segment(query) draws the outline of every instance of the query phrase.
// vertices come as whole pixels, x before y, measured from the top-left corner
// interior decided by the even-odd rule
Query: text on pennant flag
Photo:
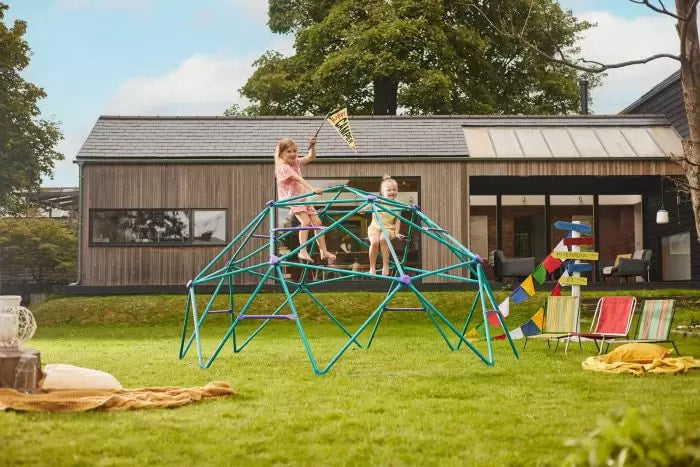
[[[593,245],[594,243],[594,238],[592,237],[580,237],[576,238],[570,237],[568,237],[563,240],[565,246],[580,245]]]
[[[347,108],[343,108],[329,116],[327,120],[331,123],[341,136],[347,143],[354,152],[356,151],[356,145],[351,131],[348,117]]]
[[[565,276],[567,277],[561,276],[558,282],[563,285],[577,285],[586,286],[587,284],[587,278],[585,277],[571,276]]]
[[[554,223],[555,229],[560,230],[574,231],[582,233],[591,233],[592,229],[590,225],[573,223],[571,222],[558,221]]]
[[[552,258],[553,257],[564,260],[564,259],[583,260],[590,260],[597,261],[599,258],[599,252],[588,252],[582,251],[578,252],[570,251],[555,251],[551,253]]]

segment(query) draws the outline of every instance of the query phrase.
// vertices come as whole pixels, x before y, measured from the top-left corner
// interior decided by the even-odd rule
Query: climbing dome
[[[514,355],[518,356],[483,270],[483,261],[422,212],[420,206],[382,197],[353,187],[343,185],[326,188],[319,196],[310,193],[280,201],[271,201],[195,278],[188,282],[188,298],[185,311],[179,357],[183,359],[194,343],[200,368],[209,368],[230,338],[234,354],[240,352],[272,321],[283,320],[294,321],[315,373],[319,375],[327,373],[351,346],[362,348],[361,334],[372,326],[365,348],[370,348],[383,314],[394,312],[413,312],[425,314],[435,327],[450,350],[457,351],[464,345],[488,366],[494,365],[489,326],[485,326],[487,351],[485,355],[464,335],[472,319],[480,313],[485,323],[489,314],[494,314],[508,339]],[[398,217],[407,230],[405,242],[389,242],[389,234],[381,227],[389,248],[391,271],[389,275],[372,275],[355,268],[342,268],[323,264],[297,261],[297,254],[305,245],[313,255],[317,237],[336,231],[364,248],[368,248],[368,239],[361,237],[346,225],[349,218],[366,213],[377,218],[380,212],[388,212]],[[387,295],[354,332],[347,329],[335,315],[341,316],[344,310],[329,310],[323,303],[323,296],[317,293],[320,285],[355,278],[369,278],[386,283]],[[325,365],[319,365],[304,328],[297,304],[301,295],[306,295],[347,339]],[[465,311],[465,320],[460,330],[419,290],[422,279],[440,277],[463,283],[476,293],[470,308]],[[431,270],[408,264],[408,245],[418,236],[424,236],[424,240],[435,241],[451,252],[454,258],[451,264]],[[290,218],[277,222],[277,214],[297,205],[314,205],[324,227],[309,227],[308,240],[297,247],[296,238],[301,227],[291,226]],[[220,314],[228,315],[227,330],[210,356],[206,357],[203,350],[203,341],[209,318]],[[253,310],[256,298],[262,291],[282,292],[281,304],[273,311],[261,312]],[[415,294],[417,307],[391,306],[400,291]],[[237,336],[241,321],[256,320],[261,324],[244,338]],[[234,306],[234,296],[246,286],[248,291],[252,285],[253,290],[241,307]],[[215,302],[218,296],[227,297],[225,309],[216,309]],[[288,271],[294,268],[299,274],[291,275]],[[381,251],[377,262],[381,266]],[[202,293],[213,288],[213,293]]]

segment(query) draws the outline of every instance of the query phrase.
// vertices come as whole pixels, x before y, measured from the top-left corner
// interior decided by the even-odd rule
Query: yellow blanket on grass
[[[655,360],[649,363],[629,362],[620,361],[609,363],[602,361],[601,357],[588,357],[582,364],[583,369],[593,371],[609,373],[630,373],[636,376],[642,376],[647,373],[666,373],[670,374],[679,373],[684,373],[693,368],[700,368],[700,361],[689,356],[673,358],[668,357]]]
[[[172,408],[187,405],[208,398],[227,396],[236,394],[235,390],[227,382],[211,382],[202,387],[189,388],[173,387],[154,387],[129,390],[60,390],[35,394],[27,394],[6,388],[0,388],[0,411],[7,410],[42,412],[81,412],[99,409],[108,411],[146,409],[153,408]]]
[[[629,373],[639,376],[649,373],[684,373],[693,368],[700,368],[700,361],[688,356],[673,358],[668,357],[673,350],[656,344],[648,343],[629,343],[619,346],[607,354],[595,357],[588,357],[582,364],[583,369],[593,371],[612,373]]]

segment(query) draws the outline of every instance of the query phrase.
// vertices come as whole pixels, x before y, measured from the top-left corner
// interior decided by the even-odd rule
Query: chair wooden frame
[[[533,336],[525,336],[525,340],[522,351],[524,351],[529,339],[546,339],[548,348],[551,348],[550,344],[550,340],[556,340],[557,344],[555,348],[555,353],[558,348],[559,343],[561,339],[569,337],[578,330],[580,315],[580,306],[579,297],[573,296],[551,296],[547,298],[543,328],[541,333]],[[568,341],[565,352],[568,350]]]

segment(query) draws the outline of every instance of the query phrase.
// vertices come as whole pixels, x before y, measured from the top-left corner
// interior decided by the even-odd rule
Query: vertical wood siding
[[[250,164],[84,164],[84,202],[83,219],[84,233],[81,247],[83,252],[83,285],[175,285],[184,284],[191,279],[221,251],[221,247],[196,246],[176,247],[119,247],[89,246],[89,213],[91,209],[206,208],[228,208],[229,240],[263,210],[266,202],[275,197],[273,167],[271,163]],[[464,210],[465,187],[459,163],[325,163],[319,160],[306,167],[304,175],[308,177],[377,177],[378,186],[383,172],[396,176],[421,176],[421,206],[426,214],[464,244],[466,240],[465,220],[461,214]],[[423,240],[422,262],[429,269],[452,263],[454,259],[435,241]]]
[[[82,255],[83,284],[93,286],[154,285],[180,285],[191,279],[221,251],[221,246],[153,247],[117,247],[89,246],[89,214],[91,209],[137,209],[160,208],[179,209],[194,208],[209,209],[224,208],[228,210],[229,240],[263,210],[267,201],[275,197],[273,164],[267,163],[208,164],[180,163],[146,164],[108,164],[86,163],[84,167],[82,224],[84,229],[81,243]],[[358,162],[325,162],[321,157],[305,168],[304,176],[321,178],[346,177],[376,177],[378,186],[382,173],[388,173],[394,176],[421,176],[420,202],[423,212],[448,231],[464,245],[468,245],[468,208],[469,176],[499,175],[504,176],[548,175],[555,176],[578,175],[624,175],[679,174],[678,165],[667,161],[553,161],[385,162],[378,161]],[[446,249],[431,239],[423,238],[421,255],[424,267],[433,269],[454,263],[454,258]],[[444,280],[432,278],[431,282]]]

